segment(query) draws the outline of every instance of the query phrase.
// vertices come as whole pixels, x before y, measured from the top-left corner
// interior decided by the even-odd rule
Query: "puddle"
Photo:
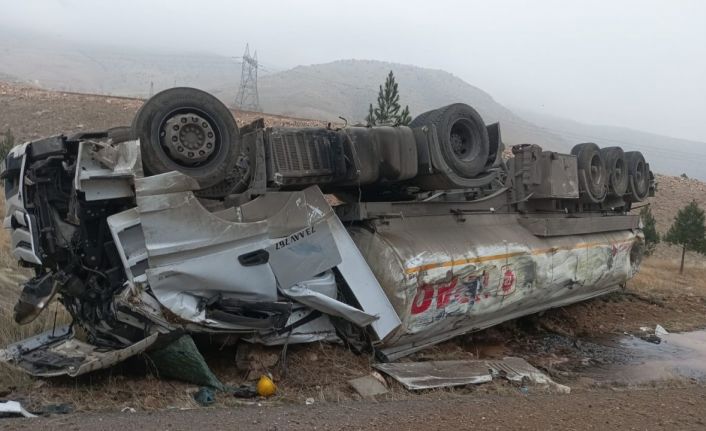
[[[656,344],[634,336],[626,336],[602,345],[603,354],[612,352],[608,355],[590,356],[592,362],[599,362],[599,365],[590,365],[580,371],[581,375],[591,378],[599,382],[618,382],[628,384],[641,384],[678,378],[692,379],[706,383],[706,330],[681,333],[672,333],[660,336],[661,342]]]

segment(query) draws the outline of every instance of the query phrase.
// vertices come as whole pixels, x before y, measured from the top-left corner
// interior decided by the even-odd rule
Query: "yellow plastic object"
[[[259,380],[256,387],[258,395],[265,397],[271,396],[275,394],[277,389],[275,384],[271,378],[266,375],[262,375]]]

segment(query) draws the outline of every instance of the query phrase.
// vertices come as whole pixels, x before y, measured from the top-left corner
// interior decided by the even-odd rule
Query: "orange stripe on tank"
[[[450,261],[427,264],[405,269],[405,273],[409,274],[420,271],[438,268],[458,266],[467,264],[484,262],[488,261],[506,259],[523,255],[536,255],[554,253],[558,251],[567,251],[584,249],[602,246],[606,246],[628,244],[635,241],[626,241],[613,243],[607,242],[579,243],[572,246],[562,246],[538,249],[533,250],[529,253],[524,251],[476,257]]]

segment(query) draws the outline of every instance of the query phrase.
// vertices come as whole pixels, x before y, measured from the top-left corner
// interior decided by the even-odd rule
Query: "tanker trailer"
[[[14,147],[1,166],[7,204],[4,227],[11,230],[13,256],[36,273],[24,286],[14,311],[17,323],[30,323],[56,297],[69,312],[74,323],[8,346],[0,358],[36,376],[77,375],[114,364],[184,332],[233,336],[244,342],[272,345],[343,339],[351,345],[371,345],[380,360],[392,360],[463,333],[482,329],[517,317],[576,302],[618,289],[638,271],[644,245],[638,217],[629,213],[632,205],[654,193],[654,179],[641,153],[582,142],[568,154],[546,151],[535,145],[516,145],[505,160],[499,124],[486,125],[473,107],[458,103],[421,114],[408,126],[297,128],[266,127],[262,119],[238,129],[231,112],[213,96],[191,88],[174,88],[155,95],[137,112],[132,125],[99,132],[46,138]],[[86,331],[83,340],[73,336],[77,324]]]

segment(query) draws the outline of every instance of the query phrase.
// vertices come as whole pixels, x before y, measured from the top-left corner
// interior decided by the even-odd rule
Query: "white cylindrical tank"
[[[382,351],[392,360],[397,352],[414,350],[463,333],[488,327],[510,319],[590,298],[616,289],[635,274],[641,257],[642,235],[638,229],[578,235],[543,237],[533,235],[519,223],[517,214],[484,214],[459,217],[450,215],[387,219],[370,225],[348,228],[351,235],[372,269],[400,317],[403,326],[382,341]]]

